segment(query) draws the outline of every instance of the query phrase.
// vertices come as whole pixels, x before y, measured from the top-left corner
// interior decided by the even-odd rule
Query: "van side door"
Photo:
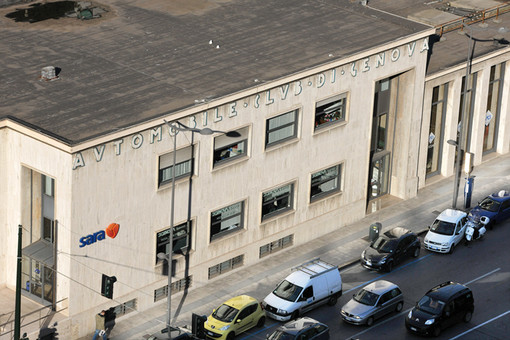
[[[314,294],[314,289],[313,285],[309,286],[303,290],[302,294],[299,300],[301,306],[301,310],[304,312],[311,310],[314,306],[316,301]]]

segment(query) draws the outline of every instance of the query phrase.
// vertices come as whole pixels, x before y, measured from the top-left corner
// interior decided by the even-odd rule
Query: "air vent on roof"
[[[42,80],[49,81],[57,80],[58,78],[57,74],[56,76],[56,71],[54,66],[45,66],[47,67],[43,67],[41,71],[41,75],[40,79]]]

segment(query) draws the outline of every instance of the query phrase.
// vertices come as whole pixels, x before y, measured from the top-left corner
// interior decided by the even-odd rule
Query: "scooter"
[[[486,232],[487,228],[485,227],[489,224],[490,220],[487,216],[482,216],[479,223],[474,222],[470,219],[468,220],[466,229],[465,234],[465,238],[467,242],[471,242],[472,240],[476,240],[482,238]]]

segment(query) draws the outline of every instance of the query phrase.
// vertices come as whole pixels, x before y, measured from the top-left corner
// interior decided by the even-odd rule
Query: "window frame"
[[[240,133],[241,136],[233,138],[232,137],[228,137],[224,134],[214,138],[213,155],[213,168],[224,164],[232,161],[238,159],[248,156],[249,141],[249,137],[250,133],[249,126],[235,130],[235,131]],[[232,147],[237,146],[244,143],[243,151],[241,153],[230,156],[224,158],[220,158],[217,156],[221,156],[222,153],[226,151],[232,153],[232,150],[230,150]],[[220,147],[216,146],[218,142],[221,138],[225,138],[232,141],[232,142]]]
[[[222,207],[222,208],[211,211],[209,215],[210,227],[210,242],[237,231],[244,229],[245,219],[245,213],[246,205],[244,200],[238,202]],[[220,219],[216,221],[213,221],[213,214],[219,212],[221,217],[221,211],[229,212],[225,209],[236,209],[233,207],[237,205],[240,204],[240,211],[228,216],[224,219]],[[226,221],[237,218],[239,215],[239,224],[234,228],[229,229],[225,230],[221,230],[221,224]],[[213,234],[213,226],[220,225],[219,231]]]
[[[299,118],[300,109],[295,109],[290,111],[289,111],[282,114],[271,117],[266,119],[265,130],[265,149],[270,148],[274,146],[297,138],[298,134]],[[271,134],[289,127],[291,126],[295,127],[292,135],[275,140],[270,142],[270,136]],[[290,114],[294,114],[294,118],[292,122],[283,124],[276,127],[270,128],[271,121],[275,121],[277,119]]]
[[[191,241],[191,236],[192,220],[172,226],[174,230],[173,235],[172,255],[176,253],[176,251],[181,251],[190,247]],[[157,255],[160,251],[168,255],[167,251],[169,242],[169,235],[170,227],[168,227],[156,233],[155,237],[156,239],[156,265],[161,264],[164,260],[158,258]],[[186,237],[186,245],[179,248],[175,247],[176,243]],[[183,227],[186,229],[184,236],[176,236],[181,231],[178,229]],[[168,239],[165,241],[160,241],[160,237],[167,237]],[[165,250],[161,251],[164,246]],[[159,235],[164,233],[164,235]]]
[[[343,163],[338,163],[338,164],[331,166],[315,172],[310,174],[310,192],[309,197],[310,203],[315,202],[331,195],[342,192],[342,179]],[[325,172],[333,168],[337,168],[337,172],[336,177],[330,178],[326,180],[322,180],[314,185],[313,181],[315,180],[313,176],[318,174],[322,172]],[[335,179],[336,178],[337,182],[337,186],[333,189],[327,191],[323,191],[316,194],[312,194],[314,186],[318,187]]]
[[[347,118],[347,110],[348,92],[344,92],[339,94],[323,100],[316,102],[315,108],[314,121],[314,131],[316,131],[335,125],[339,123],[346,122]],[[337,102],[342,102],[339,108],[340,111],[339,118],[325,121],[322,123],[320,123],[320,117],[323,116],[332,115],[339,110],[335,110],[327,113],[325,109],[329,109],[334,106],[335,106]]]
[[[294,209],[295,190],[296,184],[295,182],[291,182],[266,191],[262,193],[261,216],[261,221],[263,222],[275,216],[277,216],[286,212]],[[287,206],[279,209],[273,210],[267,213],[264,213],[264,207],[269,205],[273,205],[277,206],[277,201],[286,198],[284,197],[288,197],[288,202]],[[273,197],[268,201],[264,201],[264,196],[273,192],[278,192],[286,187],[290,187],[288,194],[284,194]]]
[[[175,173],[175,179],[176,181],[183,178],[188,178],[194,175],[194,164],[195,156],[194,145],[190,145],[176,150],[176,163],[175,165],[177,170],[182,166],[189,163],[189,170],[181,174]],[[172,164],[168,166],[162,168],[163,159],[172,158],[172,162],[173,164],[173,151],[168,152],[158,156],[158,187],[166,186],[172,182]],[[166,178],[165,173],[169,170],[169,178]],[[186,156],[189,155],[189,158]]]

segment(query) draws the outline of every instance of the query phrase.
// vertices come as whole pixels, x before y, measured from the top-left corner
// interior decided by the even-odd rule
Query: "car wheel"
[[[331,296],[328,300],[328,305],[330,306],[334,306],[337,302],[337,295],[335,294]]]
[[[228,340],[233,340],[235,336],[234,332],[232,332],[228,334],[226,338]]]
[[[414,251],[413,256],[415,258],[419,257],[420,253],[420,247],[416,247]]]
[[[366,322],[366,324],[368,327],[372,326],[374,321],[373,317],[369,317]]]
[[[438,326],[434,328],[433,333],[432,333],[434,337],[438,337],[441,333],[441,329],[440,326]]]
[[[387,272],[391,272],[393,267],[393,261],[389,261],[386,266],[386,270]]]
[[[265,322],[265,317],[263,316],[258,320],[257,327],[259,327],[260,328],[264,326]]]
[[[297,310],[293,312],[291,316],[291,318],[292,320],[296,320],[299,316],[299,311]]]
[[[469,311],[467,311],[464,316],[464,322],[468,323],[468,321],[469,323],[472,317],[472,313]]]
[[[399,302],[396,306],[395,310],[397,311],[395,312],[399,312],[401,311],[403,307],[403,303],[401,302]]]

